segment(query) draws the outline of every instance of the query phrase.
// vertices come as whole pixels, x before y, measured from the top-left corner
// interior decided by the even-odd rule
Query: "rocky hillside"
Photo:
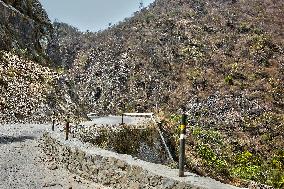
[[[44,96],[48,91],[53,81],[53,77],[52,72],[49,68],[41,66],[37,64],[30,61],[24,60],[15,55],[11,53],[1,52],[0,57],[1,64],[0,65],[0,85],[1,89],[0,104],[1,106],[0,123],[7,122],[28,122],[32,120],[40,121],[41,119],[42,122],[46,121],[46,112],[48,109]]]
[[[90,111],[101,113],[112,113],[142,111],[158,111],[166,117],[165,122],[174,146],[178,144],[177,132],[175,128],[177,117],[177,110],[184,105],[189,114],[190,136],[187,147],[188,155],[188,169],[204,175],[209,175],[220,180],[238,185],[247,183],[251,180],[272,185],[277,188],[283,187],[284,179],[283,171],[284,165],[283,153],[284,109],[284,86],[283,27],[284,5],[283,1],[263,0],[242,1],[238,0],[157,0],[149,7],[144,9],[130,18],[104,31],[95,34],[85,33],[80,36],[86,41],[90,41],[89,48],[78,45],[77,52],[72,55],[72,66],[66,70],[77,95],[76,99],[78,103]]]
[[[44,122],[50,119],[50,115],[55,113],[63,120],[66,114],[74,115],[75,114],[80,115],[81,109],[70,100],[70,95],[74,93],[70,91],[69,83],[62,71],[60,66],[61,62],[58,55],[59,46],[54,35],[52,26],[45,11],[37,0],[25,0],[17,1],[5,0],[0,2],[0,111],[0,123],[23,122]]]
[[[37,62],[22,58],[12,52],[0,51],[0,124],[7,123],[30,123],[34,122],[39,123],[44,123],[51,120],[51,117],[55,115],[58,119],[63,121],[67,115],[71,116],[75,119],[76,115],[83,117],[84,112],[71,100],[70,95],[75,92],[70,92],[69,82],[66,78],[66,75],[62,74],[61,69],[53,69],[47,66],[43,66]]]
[[[36,61],[37,62],[47,65],[51,63],[53,59],[51,48],[54,52],[54,48],[50,47],[52,44],[53,32],[53,28],[51,24],[47,14],[40,4],[38,0],[4,0],[0,2],[0,49],[14,52],[14,53]],[[59,62],[54,61],[58,64]]]
[[[79,47],[71,73],[74,81],[79,91],[85,91],[78,96],[90,106],[89,108],[98,111],[120,111],[151,110],[155,107],[164,108],[168,110],[176,110],[183,104],[193,99],[201,101],[205,100],[212,95],[222,94],[222,99],[225,95],[242,96],[248,99],[256,97],[255,101],[268,109],[281,111],[283,104],[282,84],[283,78],[283,31],[281,21],[283,2],[263,1],[259,0],[246,2],[241,1],[165,1],[158,0],[149,7],[131,18],[107,30],[90,37],[85,35],[93,40],[93,48],[88,49]],[[265,94],[258,91],[267,91]]]

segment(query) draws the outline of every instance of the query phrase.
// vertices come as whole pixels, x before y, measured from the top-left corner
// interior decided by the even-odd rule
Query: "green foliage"
[[[198,155],[202,160],[205,164],[203,165],[209,165],[211,168],[210,172],[211,171],[219,175],[228,174],[228,168],[229,166],[227,161],[221,149],[223,149],[224,140],[220,132],[213,130],[207,130],[203,129],[200,127],[192,127],[190,128],[190,132],[196,144],[196,145],[195,149]]]
[[[256,157],[250,152],[249,151],[245,151],[238,155],[237,155],[235,164],[236,166],[232,169],[232,173],[233,175],[243,179],[256,180],[259,176],[261,172],[260,160]]]
[[[247,33],[251,30],[251,26],[247,23],[245,22],[241,22],[238,28],[238,31],[241,33]]]
[[[145,20],[147,24],[151,23],[151,21],[152,23],[155,18],[155,15],[153,13],[149,12],[145,17]]]
[[[7,74],[9,77],[13,77],[12,78],[17,76],[18,72],[17,70],[13,68],[9,68],[7,72]]]
[[[178,123],[181,119],[181,115],[179,114],[172,114],[170,118],[170,121],[172,121],[176,123]]]
[[[274,54],[273,45],[271,41],[270,37],[264,34],[254,34],[251,41],[250,42],[250,46],[249,50],[252,57],[253,57],[254,61],[263,66],[269,66],[269,60],[272,56]]]
[[[247,117],[245,117],[244,121],[244,125],[245,129],[250,129],[250,128],[254,129],[265,128],[276,128],[274,127],[283,128],[284,126],[284,115],[271,112],[265,112],[259,116],[253,118]],[[257,131],[256,129],[255,131]]]
[[[13,52],[18,55],[22,57],[27,57],[28,56],[28,52],[27,48],[23,49],[19,48],[20,49],[12,49],[12,53]]]
[[[217,159],[215,154],[208,146],[204,145],[198,145],[197,148],[197,150],[200,156],[204,159],[209,162],[215,162],[216,158]]]
[[[196,127],[192,129],[192,134],[195,139],[200,141],[204,143],[218,144],[219,145],[223,144],[223,139],[220,133],[220,132],[212,130],[205,130],[199,127]]]
[[[234,177],[235,176],[239,178],[251,180],[256,180],[256,179],[261,172],[261,167],[259,166],[253,165],[243,166],[245,165],[242,165],[238,166],[232,169],[232,173]]]
[[[211,129],[206,129],[196,126],[194,127],[190,127],[189,132],[191,135],[194,142],[194,148],[190,150],[193,154],[198,154],[193,157],[191,156],[187,158],[189,160],[196,157],[200,158],[199,164],[205,172],[215,175],[219,175],[223,178],[232,179],[240,179],[246,181],[251,180],[278,188],[283,187],[284,159],[284,150],[279,150],[276,152],[272,152],[266,157],[262,154],[247,150],[247,148],[239,148],[237,143],[230,143],[227,137],[222,132]],[[257,122],[258,126],[262,121],[267,121],[270,125],[273,124],[281,125],[282,120],[281,117],[270,113],[266,113],[261,115]],[[272,140],[271,133],[265,133],[259,138],[266,138],[266,140]],[[272,154],[276,154],[272,157],[270,155]],[[253,123],[254,126],[257,123]],[[190,163],[192,163],[192,159]]]
[[[271,169],[270,174],[267,181],[268,184],[275,187],[276,188],[278,188],[282,189],[284,186],[284,175],[283,171],[275,169],[276,170],[272,170]]]
[[[230,75],[227,75],[224,80],[226,84],[231,85],[233,85],[234,84],[233,79],[234,78]]]
[[[199,41],[196,40],[192,42],[193,44],[189,46],[187,46],[182,49],[181,50],[180,54],[185,57],[187,57],[193,59],[195,61],[200,60],[204,57],[204,53],[202,49],[204,47],[202,46],[200,41]]]
[[[58,75],[62,75],[64,72],[65,71],[63,67],[58,67],[57,66],[56,71]]]
[[[194,80],[202,78],[204,74],[204,71],[201,69],[196,68],[194,69],[189,70],[188,74],[186,75],[192,80]]]
[[[223,172],[227,172],[226,170],[228,166],[227,162],[221,157],[215,154],[213,150],[208,146],[206,145],[202,145],[202,144],[197,146],[197,151],[200,157],[204,160],[211,166],[218,172],[223,173]]]
[[[253,154],[248,151],[246,151],[242,153],[237,156],[237,163],[245,165],[249,164],[251,159],[253,158]]]
[[[276,188],[280,188],[284,186],[283,177],[284,179],[283,164],[283,156],[279,155],[274,157],[267,161],[267,160],[263,159],[259,156],[257,156],[248,151],[245,151],[237,155],[232,165],[231,172],[232,176],[248,180],[253,180],[259,182],[265,183],[272,186]]]

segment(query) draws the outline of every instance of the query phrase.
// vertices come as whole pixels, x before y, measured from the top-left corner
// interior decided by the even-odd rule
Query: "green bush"
[[[224,80],[225,80],[225,83],[229,85],[233,85],[234,84],[233,81],[233,77],[231,75],[227,75]]]
[[[208,146],[206,145],[202,145],[202,144],[197,146],[197,151],[199,155],[202,159],[206,161],[206,163],[214,169],[215,169],[216,172],[222,173],[227,172],[227,169],[228,165],[226,161],[220,156],[216,155],[212,149]]]

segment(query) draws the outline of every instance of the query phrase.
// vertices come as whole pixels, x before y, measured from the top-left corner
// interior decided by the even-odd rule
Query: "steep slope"
[[[74,115],[81,115],[85,113],[72,101],[70,96],[72,93],[70,90],[69,82],[64,74],[61,73],[60,69],[53,69],[49,67],[40,65],[36,62],[20,57],[11,52],[1,51],[0,52],[0,124],[7,123],[44,123],[51,120],[52,116],[56,115],[58,119],[63,121],[67,115],[74,117]]]
[[[283,65],[282,60],[283,32],[281,18],[283,3],[278,1],[278,5],[274,5],[269,1],[253,1],[247,2],[215,1],[211,2],[203,1],[156,1],[148,10],[144,10],[125,22],[100,33],[95,36],[95,46],[88,54],[79,51],[77,64],[74,69],[76,73],[80,68],[82,73],[87,72],[86,76],[90,80],[92,87],[88,91],[89,100],[96,99],[90,94],[97,94],[97,88],[100,87],[102,91],[102,96],[93,108],[100,108],[108,111],[121,109],[119,104],[129,98],[129,107],[135,108],[143,103],[142,109],[151,109],[156,104],[161,107],[174,109],[190,99],[195,95],[205,97],[215,93],[217,88],[221,93],[251,93],[262,88],[267,91],[272,91],[265,97],[260,97],[260,101],[277,109],[283,105],[281,93],[277,95],[273,91],[271,85],[263,86],[261,78],[267,80],[273,76],[273,83],[277,85],[282,79]],[[115,99],[116,104],[107,104],[111,99]],[[275,105],[267,103],[280,104]],[[267,98],[271,98],[266,102]]]
[[[60,119],[64,119],[68,112],[72,115],[81,110],[70,99],[70,88],[65,76],[62,72],[60,67],[61,63],[58,54],[59,47],[54,35],[52,26],[45,11],[37,0],[21,0],[17,1],[11,0],[0,1],[0,111],[0,123],[23,122],[44,122],[50,119],[50,115],[57,114]]]
[[[51,48],[53,35],[53,28],[51,24],[47,14],[40,4],[38,0],[4,0],[0,2],[0,50],[12,51],[20,56],[24,56],[37,62],[42,64],[49,65],[53,62],[55,63],[53,66],[59,63],[54,57],[53,55],[56,49],[55,47]]]
[[[1,89],[0,94],[0,106],[1,110],[0,119],[0,123],[7,122],[28,122],[32,120],[40,122],[46,121],[46,112],[48,109],[47,104],[45,101],[44,96],[48,91],[50,87],[50,83],[54,81],[53,80],[52,72],[49,68],[41,66],[37,64],[30,61],[24,60],[13,54],[5,52],[1,52],[0,57],[0,75],[0,85]]]
[[[279,188],[283,187],[283,154],[284,100],[283,27],[284,5],[283,1],[265,0],[240,1],[232,0],[157,0],[149,7],[136,14],[131,18],[111,28],[93,35],[87,34],[81,34],[94,42],[89,48],[78,48],[75,59],[69,72],[69,76],[77,93],[77,102],[91,111],[105,113],[118,113],[124,111],[162,111],[166,116],[176,112],[181,106],[185,106],[189,114],[189,121],[191,136],[187,146],[188,168],[202,174],[207,174],[227,182],[240,183],[245,184],[244,180],[253,180],[269,184]],[[173,143],[178,141],[174,127],[177,115],[165,120],[174,137],[171,136]]]

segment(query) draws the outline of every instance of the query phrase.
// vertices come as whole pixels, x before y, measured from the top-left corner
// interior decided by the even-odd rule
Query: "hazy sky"
[[[139,10],[139,5],[141,0],[40,0],[40,1],[47,12],[52,22],[56,19],[61,22],[64,22],[72,25],[83,31],[89,30],[92,31],[96,31],[107,28],[109,23],[115,24],[119,21],[122,21],[124,18],[129,17],[136,11]],[[143,5],[147,6],[155,0],[143,0]]]

